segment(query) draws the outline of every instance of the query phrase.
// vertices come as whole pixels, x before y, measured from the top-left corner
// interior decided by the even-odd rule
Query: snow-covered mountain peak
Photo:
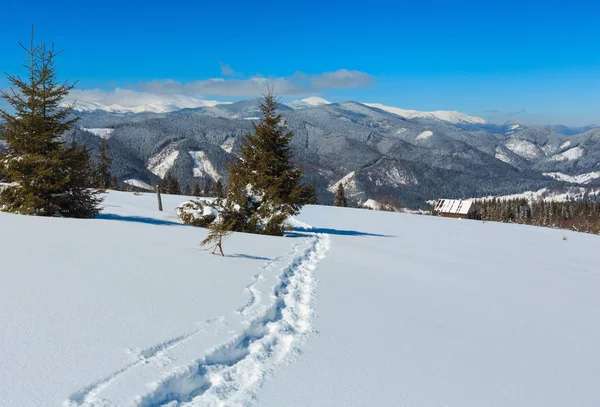
[[[179,97],[181,98],[157,99],[149,103],[138,104],[134,103],[122,103],[106,104],[99,101],[85,101],[77,100],[73,102],[69,101],[62,104],[65,106],[74,103],[76,110],[83,111],[94,111],[99,110],[114,113],[166,113],[187,108],[212,107],[221,104],[229,104],[229,102],[223,102],[208,100],[203,100],[191,97]]]
[[[310,97],[299,100],[296,100],[286,104],[290,107],[294,109],[300,109],[319,106],[323,105],[332,104],[329,101],[320,97]]]
[[[408,110],[376,103],[363,103],[365,105],[386,111],[397,115],[407,119],[420,118],[441,120],[446,122],[453,123],[482,124],[487,124],[486,120],[480,117],[472,116],[456,111],[435,111],[427,112],[412,110]]]

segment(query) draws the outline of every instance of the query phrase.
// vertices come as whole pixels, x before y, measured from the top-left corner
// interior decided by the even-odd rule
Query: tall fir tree
[[[213,182],[209,180],[208,182],[207,180],[204,186],[203,192],[202,192],[204,196],[209,196],[213,195],[214,187],[214,186]]]
[[[193,187],[192,192],[192,196],[196,197],[200,197],[201,196],[201,192],[199,184],[196,182]]]
[[[225,196],[225,189],[221,180],[220,179],[213,185],[212,195],[217,198],[224,198]]]
[[[180,195],[181,193],[180,185],[176,177],[169,171],[165,176],[162,183],[161,190],[163,193],[175,195]]]
[[[342,183],[340,182],[336,190],[334,201],[334,206],[342,207],[346,207],[347,205],[347,199],[346,197],[344,188]]]
[[[0,91],[0,95],[14,109],[13,113],[0,109],[0,131],[7,144],[6,153],[0,154],[0,166],[5,174],[14,184],[0,192],[0,209],[11,212],[32,215],[49,216],[94,217],[99,211],[100,199],[91,176],[93,169],[88,150],[74,145],[69,148],[61,141],[61,136],[74,126],[77,118],[68,118],[74,106],[61,107],[61,101],[75,85],[57,81],[55,59],[58,54],[53,47],[48,48],[42,43],[35,47],[32,35],[29,48],[22,46],[28,57],[26,65],[28,76],[24,79],[19,76],[7,75],[9,81],[13,87],[8,92]]]
[[[96,181],[97,187],[101,190],[105,190],[113,186],[113,178],[110,172],[110,167],[112,163],[112,159],[108,155],[108,141],[104,138],[102,138],[99,157],[98,158],[98,164],[96,168]]]
[[[229,177],[224,210],[222,214],[222,222],[237,231],[274,235],[283,235],[285,228],[285,221],[289,216],[299,213],[302,206],[308,202],[312,195],[312,188],[301,185],[302,170],[293,165],[289,143],[294,134],[287,127],[277,110],[278,104],[271,88],[259,106],[262,114],[262,119],[253,124],[255,134],[247,133],[242,141],[241,154],[229,167]]]
[[[191,189],[189,185],[190,184],[186,184],[186,187],[184,188],[183,195],[190,196],[192,195]]]

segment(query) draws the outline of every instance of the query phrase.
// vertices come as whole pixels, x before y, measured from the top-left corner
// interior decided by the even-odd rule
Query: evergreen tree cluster
[[[181,195],[181,190],[180,185],[177,179],[173,174],[169,172],[165,176],[162,183],[161,188],[162,193],[176,195]]]
[[[600,203],[587,200],[572,200],[561,202],[539,200],[530,202],[526,199],[513,199],[509,200],[494,199],[490,200],[478,200],[474,202],[479,217],[483,220],[506,222],[569,229],[584,232],[600,234]]]
[[[0,210],[30,215],[77,217],[92,217],[99,213],[99,204],[101,200],[96,189],[96,172],[87,149],[73,143],[67,147],[60,138],[64,133],[73,127],[77,119],[69,118],[72,107],[61,107],[60,103],[73,87],[65,82],[61,84],[56,77],[55,58],[58,53],[42,44],[34,46],[33,37],[29,48],[24,47],[28,57],[26,65],[28,76],[24,79],[18,76],[8,75],[8,79],[13,87],[8,92],[0,91],[0,95],[12,108],[14,112],[0,110],[0,132],[6,143],[6,152],[0,154],[0,172],[13,183],[0,191]]]
[[[221,180],[219,180],[215,183],[207,183],[202,191],[198,183],[194,183],[192,188],[188,183],[182,190],[178,179],[169,171],[165,176],[161,185],[161,191],[166,194],[181,195],[200,197],[203,196],[208,197],[225,198],[225,188]]]

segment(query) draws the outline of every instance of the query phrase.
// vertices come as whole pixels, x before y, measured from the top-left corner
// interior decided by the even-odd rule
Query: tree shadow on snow
[[[256,260],[267,261],[272,261],[273,259],[265,257],[242,254],[236,253],[237,254],[225,255],[225,257],[236,258],[240,258]]]
[[[95,217],[95,219],[108,220],[121,221],[139,223],[143,223],[152,225],[173,226],[186,226],[186,225],[179,223],[171,221],[157,219],[153,218],[134,216],[122,216],[114,214],[100,214]]]
[[[389,235],[379,234],[349,230],[336,229],[326,228],[293,228],[292,232],[286,232],[285,236],[294,238],[299,237],[305,237],[307,236],[306,232],[345,236],[370,237],[384,237],[388,238],[397,236]]]

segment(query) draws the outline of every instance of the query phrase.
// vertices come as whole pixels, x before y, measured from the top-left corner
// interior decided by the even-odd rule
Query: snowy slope
[[[15,406],[232,406],[253,404],[268,406],[395,405],[418,406],[600,406],[596,383],[600,374],[599,327],[595,322],[600,276],[597,269],[599,237],[560,230],[343,208],[308,206],[293,223],[296,229],[283,238],[235,234],[224,242],[227,257],[212,256],[197,245],[207,232],[178,224],[173,210],[185,197],[163,196],[165,212],[157,212],[155,195],[110,192],[100,219],[82,220],[25,217],[0,213],[0,361],[0,379],[11,386],[0,386],[0,405]]]
[[[569,175],[558,172],[546,173],[542,174],[551,177],[560,181],[563,181],[575,184],[588,184],[592,181],[600,177],[600,171],[597,171],[588,173],[576,175]]]
[[[418,118],[435,119],[455,124],[458,123],[483,124],[487,123],[483,118],[472,116],[456,111],[437,111],[427,112],[412,110],[408,110],[384,105],[377,103],[362,103],[365,105],[383,110],[397,115],[407,119]]]
[[[187,366],[213,349],[230,341],[246,329],[245,321],[273,304],[274,299],[269,296],[289,258],[285,256],[303,239],[282,239],[238,234],[225,243],[226,258],[214,257],[199,247],[199,242],[207,235],[203,229],[179,225],[173,209],[186,198],[163,195],[164,213],[156,211],[156,195],[111,192],[105,202],[106,209],[100,219],[81,220],[25,217],[0,213],[0,276],[0,380],[11,386],[0,386],[0,406],[59,406],[66,401],[70,405],[102,405],[100,398],[115,406],[131,405],[137,395],[151,394],[147,385],[177,367]],[[264,297],[259,301],[249,288],[263,272]],[[246,317],[237,311],[245,309]]]
[[[126,98],[100,98],[97,100],[68,100],[61,104],[67,106],[73,103],[78,111],[94,111],[98,110],[116,113],[140,113],[144,112],[161,113],[170,112],[187,108],[210,107],[229,103],[209,100],[203,100],[188,96],[178,95],[168,97],[151,94],[140,93],[130,100]],[[107,103],[105,99],[113,99],[118,103]]]
[[[82,128],[82,130],[89,132],[93,134],[102,138],[108,139],[113,132],[115,130],[111,128]]]
[[[600,283],[598,244],[600,237],[543,228],[361,210],[308,207],[298,219],[331,231],[331,250],[318,267],[319,287],[315,306],[318,316],[315,326],[319,337],[308,341],[296,363],[285,367],[266,384],[256,403],[262,406],[484,406],[488,407],[525,406],[600,406],[600,394],[596,390],[600,370],[599,327],[596,321]]]

